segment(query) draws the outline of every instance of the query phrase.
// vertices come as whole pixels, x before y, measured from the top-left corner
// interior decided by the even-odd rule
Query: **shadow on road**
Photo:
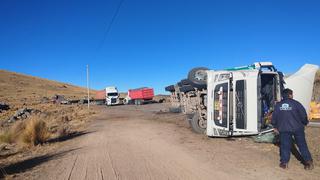
[[[48,140],[47,143],[51,143],[60,142],[66,141],[80,136],[92,133],[95,131],[85,132],[87,131],[81,131],[79,132],[74,132],[64,136],[51,139]]]
[[[75,148],[77,149],[73,149],[60,152],[55,154],[51,154],[35,157],[31,158],[5,166],[6,167],[0,167],[0,179],[4,178],[6,176],[18,173],[21,173],[26,171],[32,168],[41,164],[49,161],[63,156],[69,153],[81,149],[79,148]]]

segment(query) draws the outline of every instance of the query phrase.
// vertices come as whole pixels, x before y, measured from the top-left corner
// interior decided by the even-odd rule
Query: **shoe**
[[[280,162],[279,167],[283,169],[287,169],[288,167],[288,163],[281,163]]]
[[[311,160],[307,161],[306,160],[304,167],[305,170],[310,170],[314,169],[313,161]]]

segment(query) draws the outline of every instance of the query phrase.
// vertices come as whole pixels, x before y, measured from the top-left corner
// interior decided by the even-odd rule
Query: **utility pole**
[[[89,66],[88,64],[86,70],[87,68],[87,93],[88,107],[88,111],[90,107],[90,97],[89,82]]]

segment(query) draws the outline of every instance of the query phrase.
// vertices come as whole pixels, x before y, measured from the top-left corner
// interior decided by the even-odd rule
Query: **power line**
[[[105,41],[105,40],[107,37],[116,18],[118,15],[121,7],[124,1],[125,0],[120,0],[120,1],[115,12],[112,17],[110,22],[108,26],[105,27],[107,27],[102,40],[100,44],[97,49],[97,50],[101,49]]]

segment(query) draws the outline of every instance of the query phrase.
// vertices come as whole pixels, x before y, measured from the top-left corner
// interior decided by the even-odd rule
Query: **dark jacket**
[[[272,123],[273,127],[278,129],[280,133],[281,132],[294,132],[298,130],[304,130],[304,126],[306,126],[307,125],[309,121],[308,120],[306,111],[302,104],[297,101],[293,99],[287,98],[288,99],[283,99],[283,100],[276,104],[272,117]]]

